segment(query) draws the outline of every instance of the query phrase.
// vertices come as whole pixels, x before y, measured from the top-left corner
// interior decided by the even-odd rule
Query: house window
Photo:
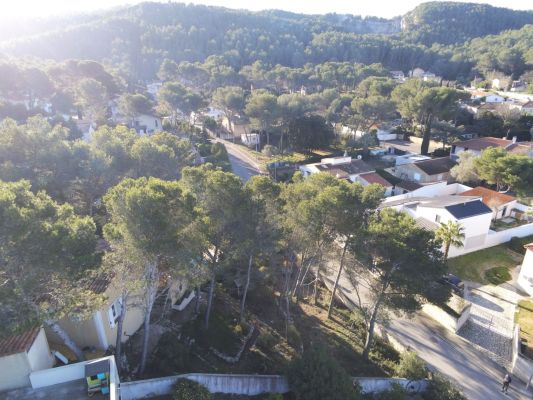
[[[109,308],[108,313],[110,327],[113,328],[115,327],[119,319],[122,307],[122,300],[121,298],[117,298],[111,305]]]
[[[435,221],[436,223],[440,223],[441,220],[441,216],[440,215],[436,215],[435,217]]]

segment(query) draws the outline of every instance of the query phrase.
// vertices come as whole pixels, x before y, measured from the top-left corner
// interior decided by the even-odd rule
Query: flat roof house
[[[322,159],[320,163],[316,163],[301,165],[299,168],[305,178],[315,173],[326,172],[340,179],[347,179],[354,183],[358,175],[366,173],[375,172],[373,168],[362,160],[360,159],[353,159],[349,156],[344,157],[334,157]]]

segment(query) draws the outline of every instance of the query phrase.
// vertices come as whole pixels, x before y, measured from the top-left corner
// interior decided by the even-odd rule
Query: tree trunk
[[[375,326],[377,318],[378,313],[380,308],[383,297],[383,293],[382,293],[375,304],[372,313],[371,317],[369,321],[365,343],[363,353],[362,355],[363,359],[368,361],[369,357],[369,353],[372,346],[375,330]]]
[[[429,147],[431,136],[432,115],[429,115],[426,120],[424,124],[424,129],[423,138],[421,146],[421,154],[426,156],[429,152]]]
[[[240,314],[240,321],[244,323],[244,317],[245,305],[247,294],[249,288],[251,271],[252,265],[253,257],[251,254],[249,257],[249,262],[247,272],[246,283],[244,289],[243,296],[241,301]]]
[[[328,311],[327,318],[330,319],[332,314],[335,297],[337,289],[341,274],[343,269],[345,256],[347,249],[348,245],[348,241],[346,239],[343,249],[339,267],[334,284],[333,288],[332,289],[332,293],[328,308]]]
[[[46,320],[45,323],[49,328],[61,338],[63,342],[76,356],[79,361],[84,361],[85,357],[82,351],[79,347],[70,336],[56,321],[50,320]]]
[[[213,296],[215,287],[215,274],[213,271],[211,278],[209,291],[207,308],[206,312],[205,321],[205,329],[207,330],[209,327],[209,323],[212,305]]]
[[[127,295],[122,295],[121,310],[117,324],[117,334],[115,348],[115,355],[116,361],[119,371],[123,368],[122,359],[122,347],[123,325],[124,319],[126,314],[127,302]]]
[[[449,258],[448,257],[450,246],[450,242],[446,242],[445,245],[444,259],[445,261]]]
[[[200,304],[200,292],[201,294],[200,288],[198,285],[196,288],[196,295],[195,310],[195,314],[199,314]]]
[[[144,373],[148,354],[148,348],[150,332],[150,323],[151,315],[156,298],[159,280],[158,267],[157,263],[152,263],[147,266],[146,280],[147,278],[147,287],[145,303],[145,312],[143,338],[143,344],[139,374],[141,377]]]

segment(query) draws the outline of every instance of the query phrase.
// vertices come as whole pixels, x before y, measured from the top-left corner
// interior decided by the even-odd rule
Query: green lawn
[[[515,316],[515,320],[520,326],[521,334],[521,338],[527,340],[528,345],[526,350],[526,354],[528,357],[533,359],[533,300],[523,300],[518,303],[517,312]]]
[[[508,281],[512,278],[508,267],[502,266],[498,267],[495,267],[485,271],[484,276],[487,281],[494,285],[499,285]]]
[[[521,261],[521,256],[509,250],[506,245],[500,245],[450,259],[448,261],[450,272],[460,277],[461,279],[485,284],[492,283],[488,278],[495,277],[496,271],[501,277],[505,272],[509,273],[508,269],[516,267]],[[487,271],[495,268],[500,268],[489,272]],[[484,273],[487,272],[488,276]]]

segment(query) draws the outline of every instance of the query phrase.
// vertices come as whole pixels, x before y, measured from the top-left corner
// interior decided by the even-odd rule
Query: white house
[[[471,94],[471,99],[474,100],[481,100],[487,103],[503,103],[506,99],[502,96],[492,92],[477,91],[473,91]]]
[[[360,130],[355,131],[355,137],[360,137],[369,132],[375,131],[377,136],[378,140],[383,141],[396,140],[398,135],[394,132],[400,123],[401,122],[395,121],[386,123],[378,123],[371,126],[368,131],[364,131]],[[343,127],[342,132],[344,134],[349,134],[353,135],[354,130],[347,127]]]
[[[450,221],[457,223],[463,228],[463,232],[465,236],[464,242],[464,246],[461,250],[463,253],[469,250],[483,245],[489,232],[492,218],[492,210],[484,204],[479,196],[467,196],[444,195],[436,197],[401,197],[398,201],[391,197],[389,201],[382,203],[382,208],[392,208],[409,214],[422,226],[426,229],[435,230],[438,228],[440,223],[446,223]],[[453,254],[455,249],[451,249],[449,254]]]
[[[246,134],[241,134],[241,142],[245,145],[250,147],[254,147],[255,146],[260,145],[260,134],[256,133],[250,133]]]
[[[390,76],[391,74],[392,78],[401,82],[405,80],[405,75],[403,71],[390,71]]]
[[[376,172],[370,172],[364,173],[359,175],[355,177],[355,181],[363,185],[363,186],[367,186],[371,184],[377,184],[383,187],[385,190],[384,196],[387,197],[391,196],[393,193],[394,185],[381,176]]]
[[[343,157],[323,158],[320,163],[316,163],[301,165],[299,168],[305,178],[313,174],[321,172],[326,172],[340,179],[347,179],[354,183],[358,175],[371,172],[375,172],[373,168],[360,159],[353,159],[349,156]]]
[[[517,282],[520,287],[531,296],[533,296],[533,242],[524,246],[526,251],[521,267]]]
[[[493,211],[492,219],[500,219],[511,216],[512,211],[517,204],[517,200],[515,197],[483,187],[479,186],[478,187],[465,191],[459,194],[461,196],[481,196],[483,203],[489,207]]]
[[[499,138],[491,137],[483,137],[479,138],[473,139],[453,143],[451,148],[450,157],[455,160],[461,152],[468,151],[472,152],[476,155],[480,155],[482,151],[487,148],[494,147],[498,147],[506,149],[514,147],[512,145],[517,143],[515,139],[511,140]]]
[[[40,327],[35,327],[28,330],[12,336],[0,339],[0,392],[26,387],[30,386],[30,374],[33,372],[50,368],[54,365],[54,356],[51,354],[48,342],[44,330]]]
[[[529,101],[524,104],[522,104],[521,111],[523,114],[532,115],[533,115],[533,101]]]
[[[155,133],[162,131],[162,119],[154,115],[140,114],[135,117],[130,124],[132,128],[136,130],[139,134],[143,135],[147,135]]]

